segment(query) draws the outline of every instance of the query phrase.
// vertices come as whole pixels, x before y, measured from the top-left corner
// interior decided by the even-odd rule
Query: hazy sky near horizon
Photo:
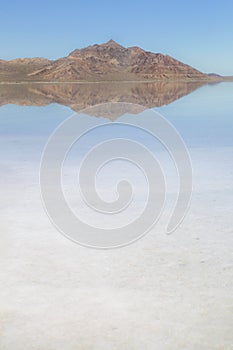
[[[204,72],[214,72],[227,75],[233,75],[233,23],[232,19],[233,7],[233,0],[198,0],[194,1],[180,0],[169,0],[165,1],[149,0],[140,1],[124,0],[112,1],[108,0],[98,1],[94,0],[58,1],[45,1],[13,0],[9,2],[2,1],[0,11],[0,25],[1,59],[11,59],[19,57],[46,57],[52,59],[64,56],[76,48],[80,48],[96,43],[102,43],[107,41],[111,38],[125,46],[139,46],[149,51],[158,52],[170,55]]]

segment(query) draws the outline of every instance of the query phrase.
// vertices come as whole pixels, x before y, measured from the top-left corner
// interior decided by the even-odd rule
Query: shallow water
[[[233,238],[232,216],[233,204],[233,83],[222,83],[203,86],[186,95],[191,89],[183,86],[147,87],[115,87],[99,101],[97,87],[78,90],[78,97],[87,96],[85,100],[74,99],[74,89],[57,88],[56,97],[49,95],[48,106],[42,106],[44,98],[38,102],[38,89],[19,95],[18,86],[11,91],[9,86],[1,96],[0,124],[1,252],[0,344],[2,349],[120,349],[231,349],[233,341],[232,332],[233,288],[232,281],[233,258],[232,254]],[[73,148],[65,163],[63,183],[65,195],[75,213],[94,226],[116,227],[127,223],[136,215],[140,215],[146,202],[146,182],[139,170],[120,160],[108,168],[103,168],[97,179],[97,188],[104,201],[114,201],[118,197],[114,187],[123,174],[131,180],[137,195],[126,212],[114,217],[101,217],[84,206],[77,193],[77,172],[85,155],[96,142],[116,137],[130,138],[144,144],[160,162],[165,174],[167,186],[167,195],[163,212],[156,226],[140,240],[124,248],[106,251],[89,249],[72,242],[59,233],[52,224],[45,213],[40,195],[39,174],[41,156],[49,137],[58,125],[72,115],[79,105],[88,109],[76,115],[80,127],[102,126],[107,122],[111,123],[107,133],[103,127],[82,138]],[[148,107],[148,98],[150,107],[164,116],[180,133],[190,153],[193,171],[193,193],[189,211],[182,223],[172,235],[166,235],[165,229],[176,200],[178,181],[175,167],[165,148],[151,136],[133,127],[125,128],[116,123],[132,123],[143,118],[143,111]],[[147,101],[141,108],[126,103]],[[111,102],[111,106],[93,106],[96,102]],[[154,125],[153,115],[145,126]],[[11,102],[25,105],[6,104]],[[39,88],[39,97],[43,91]]]

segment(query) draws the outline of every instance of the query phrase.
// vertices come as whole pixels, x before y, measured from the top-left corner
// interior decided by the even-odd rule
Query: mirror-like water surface
[[[125,326],[123,314],[127,315],[127,324],[139,334],[145,324],[150,324],[161,329],[162,334],[167,334],[167,323],[175,330],[182,323],[183,342],[187,338],[194,339],[198,349],[230,348],[230,336],[232,332],[232,312],[226,305],[232,305],[232,257],[233,231],[232,227],[233,193],[233,83],[228,83],[200,86],[196,84],[159,84],[106,84],[80,85],[75,84],[37,85],[29,84],[25,86],[15,85],[0,85],[0,126],[1,252],[2,268],[0,273],[2,305],[7,315],[5,322],[13,322],[15,329],[20,329],[26,339],[53,327],[56,338],[61,329],[77,330],[91,339],[95,336],[90,333],[91,315],[98,323],[104,318],[118,324],[122,333]],[[82,199],[78,198],[77,183],[78,170],[86,154],[97,141],[117,137],[129,138],[145,145],[158,160],[165,174],[167,189],[164,210],[156,226],[145,236],[135,243],[119,250],[101,251],[86,249],[67,240],[53,227],[44,210],[40,195],[39,176],[40,162],[43,150],[52,132],[75,112],[80,127],[101,125],[108,120],[111,124],[107,135],[99,129],[82,138],[74,146],[64,165],[63,182],[65,196],[75,213],[94,226],[117,227],[128,223],[142,212],[147,198],[146,182],[139,170],[121,160],[100,171],[96,179],[97,193],[108,203],[117,200],[116,184],[119,178],[130,178],[136,192],[132,206],[111,221],[111,217],[101,217],[84,206]],[[142,133],[135,128],[116,127],[118,122],[130,123],[140,119],[147,108],[153,109],[163,115],[180,133],[189,151],[193,169],[193,193],[189,211],[183,222],[173,234],[165,235],[166,225],[176,202],[179,183],[175,166],[165,148],[149,134]],[[36,315],[39,322],[30,329],[29,312]],[[65,300],[66,308],[61,313],[56,306]],[[154,330],[147,337],[154,342]],[[212,334],[205,346],[205,334]],[[152,116],[147,126],[154,125],[154,120]],[[110,101],[112,105],[102,105]],[[48,318],[46,309],[50,311]],[[64,323],[58,324],[62,318]]]

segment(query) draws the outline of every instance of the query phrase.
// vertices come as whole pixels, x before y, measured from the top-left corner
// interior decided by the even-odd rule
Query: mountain
[[[81,49],[77,49],[72,52],[66,57],[52,61],[42,58],[28,58],[9,61],[0,60],[0,81],[35,81],[58,82],[68,82],[87,81],[91,82],[108,81],[133,81],[174,80],[196,81],[197,80],[210,80],[215,79],[167,55],[148,52],[138,47],[132,47],[126,48],[111,40],[106,43],[99,45],[94,45]]]
[[[124,83],[117,82],[113,83],[100,83],[96,84],[88,83],[83,84],[77,83],[55,84],[42,83],[10,84],[0,84],[0,105],[11,104],[26,106],[43,106],[55,103],[70,107],[73,111],[78,112],[85,109],[85,114],[99,117],[100,116],[109,118],[113,120],[126,113],[136,114],[147,108],[159,107],[163,105],[168,104],[190,93],[204,84],[206,82],[180,82],[146,82],[142,83],[138,82]],[[106,109],[105,103],[108,103],[110,109]]]
[[[51,63],[52,62],[47,59],[43,58],[26,58],[22,59],[17,59],[9,61],[0,60],[0,82],[9,81],[26,81],[31,79],[28,76],[29,74],[38,69],[41,69],[51,64]]]

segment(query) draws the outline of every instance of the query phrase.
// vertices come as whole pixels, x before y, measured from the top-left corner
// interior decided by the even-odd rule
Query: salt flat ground
[[[9,156],[1,163],[0,198],[0,207],[2,218],[0,222],[1,235],[0,304],[0,350],[7,350],[105,350],[114,349],[137,350],[145,349],[172,350],[186,349],[191,350],[233,350],[233,258],[232,254],[233,240],[233,228],[232,223],[233,199],[232,173],[233,165],[233,147],[221,147],[214,149],[194,148],[190,150],[194,172],[194,192],[189,213],[177,231],[170,235],[165,235],[165,228],[171,209],[168,203],[159,222],[153,230],[143,238],[132,245],[119,249],[104,251],[85,248],[70,241],[60,234],[52,225],[43,209],[41,201],[38,176],[39,166],[39,156],[32,162],[23,159],[25,149],[30,150],[29,145],[18,144],[15,140],[14,157]]]

